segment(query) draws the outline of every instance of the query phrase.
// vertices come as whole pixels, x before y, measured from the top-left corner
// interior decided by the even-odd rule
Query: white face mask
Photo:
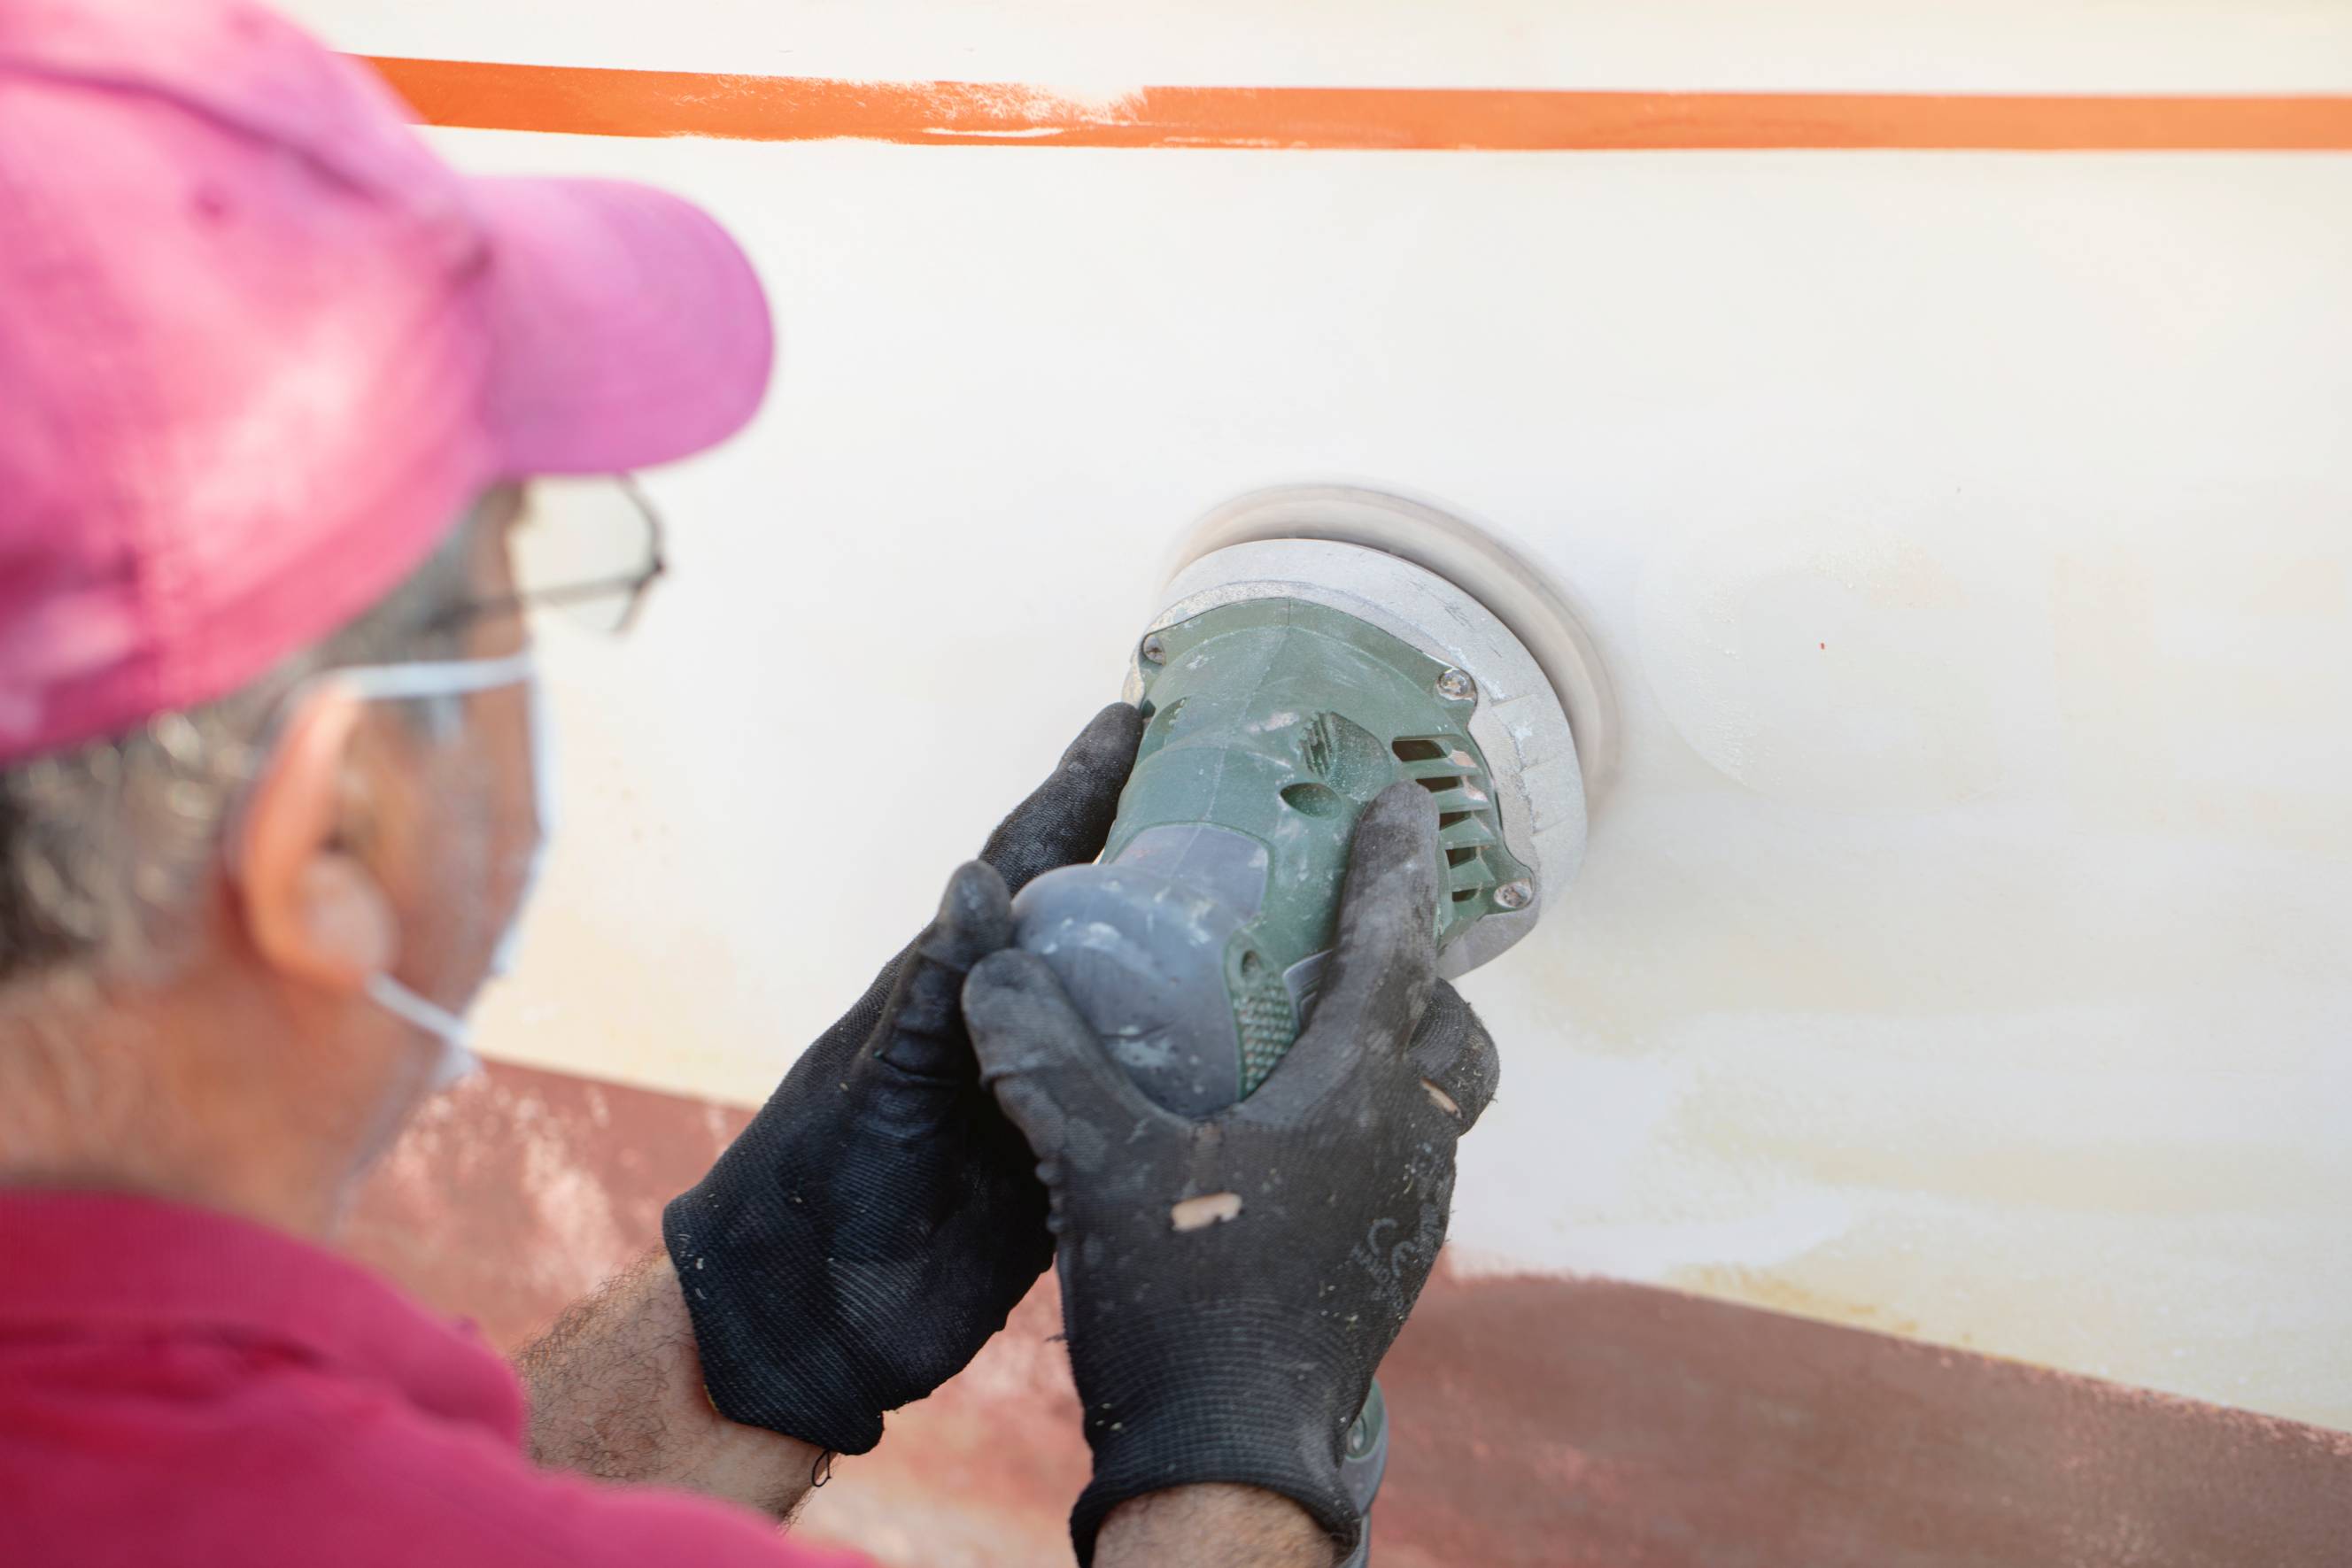
[[[552,732],[546,702],[536,679],[531,653],[527,651],[499,658],[336,668],[320,676],[344,685],[366,700],[395,701],[468,695],[527,682],[530,749],[538,836],[514,909],[493,950],[489,974],[502,976],[510,969],[524,912],[532,895],[554,824]],[[384,1009],[440,1040],[442,1048],[431,1084],[436,1092],[470,1075],[481,1066],[469,1043],[471,997],[454,1012],[431,1001],[381,970],[367,979],[364,992]]]

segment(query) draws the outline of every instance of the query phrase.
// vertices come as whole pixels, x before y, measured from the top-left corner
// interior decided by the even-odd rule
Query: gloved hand
[[[698,1186],[673,1200],[664,1214],[665,1240],[688,1305],[707,1388],[720,1414],[838,1452],[865,1453],[879,1440],[884,1412],[927,1395],[968,1364],[1046,1266],[1052,1252],[1045,1200],[1025,1146],[980,1082],[958,1001],[967,969],[1013,940],[1008,894],[1046,870],[1093,858],[1104,843],[1139,740],[1138,710],[1119,703],[1100,712],[1063,757],[1054,775],[996,828],[980,859],[956,872],[934,923],[884,968],[855,1007],[801,1057],[770,1101]]]
[[[1436,982],[1433,925],[1440,865],[1434,810],[1425,790],[1408,781],[1388,789],[1365,810],[1354,835],[1330,975],[1306,1031],[1255,1093],[1205,1121],[1165,1112],[1133,1085],[1036,956],[1011,949],[982,959],[964,987],[964,1010],[985,1079],[1034,1151],[1053,1203],[1068,1347],[1096,1467],[1071,1520],[1079,1562],[1091,1563],[1095,1536],[1111,1509],[1139,1495],[1184,1484],[1226,1481],[1262,1488],[1294,1499],[1350,1551],[1361,1524],[1339,1478],[1344,1434],[1432,1269],[1447,1228],[1455,1144],[1492,1099],[1499,1067],[1491,1037],[1451,988]]]

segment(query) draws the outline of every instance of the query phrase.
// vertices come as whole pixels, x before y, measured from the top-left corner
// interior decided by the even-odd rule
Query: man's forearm
[[[1329,1568],[1338,1555],[1332,1540],[1302,1508],[1281,1495],[1245,1486],[1212,1484],[1182,1487],[1138,1498],[1115,1509],[1105,1521],[1096,1543],[1095,1568]]]
[[[688,1312],[668,1255],[656,1249],[568,1310],[545,1335],[520,1353],[517,1364],[530,1397],[530,1451],[535,1462],[612,1480],[666,1484],[738,1502],[787,1521],[804,1500],[826,1456],[801,1440],[728,1421],[712,1406],[705,1390]]]

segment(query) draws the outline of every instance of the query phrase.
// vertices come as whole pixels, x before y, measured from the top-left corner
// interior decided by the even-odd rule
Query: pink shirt
[[[208,1211],[123,1196],[0,1188],[0,1563],[51,1568],[420,1564],[432,1568],[853,1568],[859,1559],[796,1548],[754,1513],[682,1493],[605,1486],[534,1469],[521,1454],[525,1399],[510,1368],[473,1336],[436,1318],[358,1266],[284,1235]]]

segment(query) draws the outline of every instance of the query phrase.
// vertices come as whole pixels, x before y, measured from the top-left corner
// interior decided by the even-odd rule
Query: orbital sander
[[[1431,918],[1444,977],[1464,975],[1523,938],[1577,872],[1587,824],[1586,758],[1599,758],[1609,713],[1589,645],[1557,594],[1509,548],[1443,512],[1377,492],[1322,487],[1263,492],[1214,512],[1192,532],[1132,654],[1127,694],[1147,718],[1135,765],[1100,861],[1041,875],[1013,903],[1018,943],[1045,960],[1109,1051],[1147,1095],[1171,1112],[1205,1118],[1251,1092],[1272,1072],[1312,1016],[1321,968],[1330,948],[1355,819],[1385,787],[1408,779],[1433,796],[1446,863]],[[1385,1405],[1378,1385],[1347,1437],[1345,1474],[1360,1508],[1368,1506],[1386,1459]]]

